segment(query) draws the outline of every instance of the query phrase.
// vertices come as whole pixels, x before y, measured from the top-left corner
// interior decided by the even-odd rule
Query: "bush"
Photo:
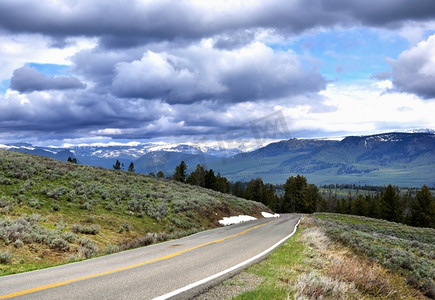
[[[124,223],[120,225],[118,229],[118,232],[121,233],[125,231],[128,232],[130,231],[130,224],[126,223]]]
[[[16,248],[20,248],[24,246],[24,244],[22,240],[18,239],[14,242],[14,247]]]
[[[49,246],[52,249],[59,251],[65,252],[69,250],[70,248],[70,244],[65,240],[59,237],[60,238],[55,238],[50,241]]]
[[[65,240],[70,243],[72,243],[76,241],[77,240],[77,236],[74,233],[70,232],[66,232],[62,234],[61,233],[61,238]]]
[[[85,238],[81,238],[78,243],[82,246],[81,247],[80,251],[82,256],[86,258],[90,258],[97,255],[98,253],[98,247],[96,243],[90,240]]]
[[[0,252],[0,264],[10,264],[12,260],[12,255],[7,251],[3,252]]]
[[[100,229],[100,225],[96,224],[95,224],[88,226],[77,224],[75,224],[71,226],[71,230],[73,233],[77,233],[90,234],[95,235],[99,233]]]
[[[29,206],[34,207],[38,209],[42,207],[43,206],[43,202],[41,202],[37,199],[36,198],[32,198],[28,200],[29,204]]]
[[[110,254],[118,252],[121,249],[118,246],[110,244],[111,245],[108,245],[105,252],[106,254]]]

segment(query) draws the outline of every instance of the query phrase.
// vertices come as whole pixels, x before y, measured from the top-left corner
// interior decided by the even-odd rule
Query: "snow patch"
[[[274,213],[276,214],[272,214],[267,212],[263,212],[261,213],[264,218],[279,218],[280,216],[280,214]]]
[[[257,219],[257,218],[251,216],[245,215],[240,215],[238,216],[224,217],[223,220],[219,220],[219,222],[220,224],[225,226],[228,225],[236,224]]]

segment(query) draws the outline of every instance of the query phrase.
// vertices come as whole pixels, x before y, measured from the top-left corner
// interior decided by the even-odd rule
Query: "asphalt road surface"
[[[0,277],[0,299],[15,297],[19,299],[169,299],[189,299],[211,286],[235,274],[248,266],[265,258],[267,254],[291,236],[301,215],[283,215],[276,219],[261,219],[202,232],[191,236],[150,246],[56,267],[8,276]]]

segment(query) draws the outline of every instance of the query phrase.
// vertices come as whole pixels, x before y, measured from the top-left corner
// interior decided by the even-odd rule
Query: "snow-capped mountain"
[[[157,143],[145,143],[131,142],[126,144],[118,143],[114,143],[104,144],[100,143],[75,145],[71,144],[66,144],[61,147],[46,147],[34,146],[28,143],[0,144],[0,148],[50,157],[65,161],[69,157],[76,158],[79,163],[110,168],[116,160],[126,164],[133,162],[148,154],[157,153],[164,153],[190,155],[189,157],[197,156],[211,158],[218,158],[229,157],[243,152],[237,148],[227,149],[216,146],[211,146],[187,144]]]
[[[416,186],[424,184],[435,187],[435,179],[433,171],[435,167],[435,130],[417,130],[412,132],[394,132],[362,136],[349,136],[342,139],[291,139],[273,143],[249,152],[245,152],[238,149],[226,149],[216,146],[162,143],[142,143],[132,142],[125,144],[118,143],[83,145],[65,145],[61,147],[37,147],[27,143],[0,145],[0,148],[46,156],[65,161],[70,157],[77,159],[78,163],[109,168],[118,160],[126,167],[133,161],[137,172],[148,174],[162,171],[168,176],[172,175],[176,166],[183,160],[187,164],[189,173],[199,164],[222,174],[230,180],[248,181],[253,178],[260,177],[266,182],[283,183],[290,174],[301,174],[309,178],[310,182],[321,184],[335,182],[377,185],[390,183],[406,186]]]

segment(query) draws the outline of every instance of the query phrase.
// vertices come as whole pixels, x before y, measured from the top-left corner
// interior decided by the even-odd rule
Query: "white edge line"
[[[294,228],[293,232],[279,241],[275,244],[269,248],[257,255],[245,261],[227,269],[203,279],[183,287],[166,294],[152,299],[155,300],[163,300],[168,299],[189,290],[201,285],[207,282],[215,279],[226,274],[244,266],[269,253],[279,246],[288,239],[295,233],[300,222],[303,216],[301,216]]]

